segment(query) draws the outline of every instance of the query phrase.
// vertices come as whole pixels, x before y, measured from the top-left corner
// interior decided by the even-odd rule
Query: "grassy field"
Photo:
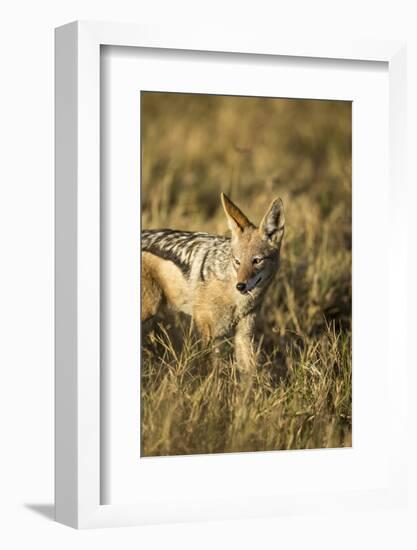
[[[254,223],[258,223],[273,197],[280,196],[284,201],[286,224],[279,275],[268,291],[258,322],[257,331],[263,349],[261,363],[253,377],[240,379],[232,358],[232,341],[224,340],[216,367],[208,363],[208,349],[203,349],[187,318],[179,315],[161,318],[142,346],[141,421],[142,455],[146,456],[351,446],[351,432],[351,104],[347,102],[220,97],[172,94],[142,93],[142,227],[183,229],[227,234],[227,225],[219,197],[221,191],[227,193]]]

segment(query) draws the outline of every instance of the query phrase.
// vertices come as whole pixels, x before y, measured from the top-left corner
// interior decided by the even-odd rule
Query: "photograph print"
[[[351,447],[352,437],[352,103],[346,101],[231,96],[146,91],[140,92],[141,116],[141,389],[141,457]]]

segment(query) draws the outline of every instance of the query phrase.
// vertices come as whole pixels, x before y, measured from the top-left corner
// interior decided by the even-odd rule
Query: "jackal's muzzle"
[[[236,284],[236,288],[240,293],[245,294],[246,292],[250,292],[252,290],[261,282],[262,278],[262,274],[257,274],[249,279],[248,281],[244,282],[239,282]]]

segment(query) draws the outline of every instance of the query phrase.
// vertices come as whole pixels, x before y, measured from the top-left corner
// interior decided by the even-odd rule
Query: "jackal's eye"
[[[254,265],[258,265],[262,263],[263,259],[264,258],[259,257],[255,257],[254,259],[253,257],[253,263]]]
[[[234,257],[233,259],[234,263],[238,266],[240,265],[240,260]]]

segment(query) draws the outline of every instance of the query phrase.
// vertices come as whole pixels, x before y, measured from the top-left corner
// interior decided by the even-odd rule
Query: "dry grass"
[[[225,191],[257,224],[272,198],[281,195],[285,206],[287,222],[279,276],[268,292],[257,327],[263,350],[261,363],[254,377],[240,380],[233,362],[231,341],[225,341],[215,367],[211,367],[207,360],[208,350],[203,350],[186,317],[178,316],[162,319],[142,348],[141,426],[142,454],[146,456],[222,452],[351,446],[351,103],[303,100],[281,100],[145,93],[142,98],[142,228],[168,227],[225,234],[227,229],[219,198],[220,191]]]

